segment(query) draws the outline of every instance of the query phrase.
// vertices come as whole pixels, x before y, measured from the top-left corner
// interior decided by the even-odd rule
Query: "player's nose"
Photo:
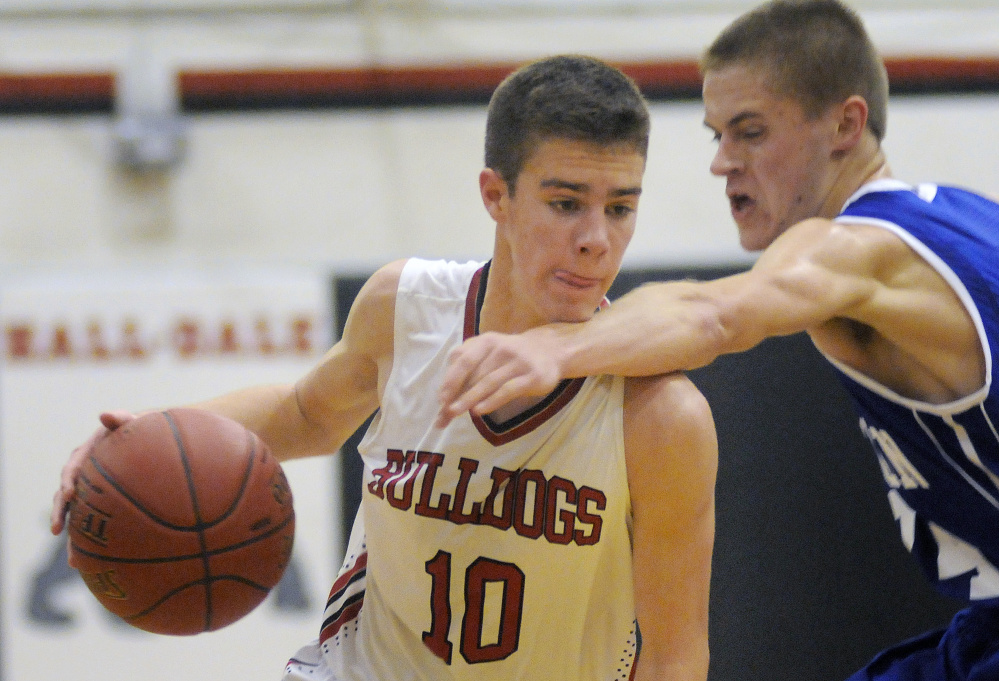
[[[726,176],[740,169],[741,163],[733,152],[730,144],[728,144],[723,136],[719,141],[717,148],[710,165],[710,171],[713,175],[720,176]]]
[[[608,218],[600,211],[589,211],[580,219],[575,232],[575,245],[578,252],[585,255],[601,256],[609,250],[610,243]]]

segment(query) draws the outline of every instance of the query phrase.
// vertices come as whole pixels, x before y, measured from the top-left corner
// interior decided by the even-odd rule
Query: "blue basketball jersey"
[[[907,399],[843,364],[831,359],[856,407],[862,432],[873,445],[888,489],[888,498],[905,543],[926,574],[942,593],[959,598],[982,599],[999,597],[999,398],[991,390],[997,373],[996,346],[999,341],[999,204],[959,188],[930,185],[909,186],[892,179],[867,184],[849,201],[838,221],[880,226],[898,235],[940,273],[955,291],[976,323],[986,360],[986,384],[976,393],[951,403],[935,405]]]

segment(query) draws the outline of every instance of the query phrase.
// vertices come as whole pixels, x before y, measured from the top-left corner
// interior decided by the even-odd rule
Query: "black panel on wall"
[[[864,664],[879,650],[930,628],[942,627],[961,605],[933,592],[903,548],[886,500],[874,454],[861,437],[851,407],[834,374],[804,334],[768,340],[747,353],[724,357],[689,374],[712,405],[719,437],[720,461],[717,490],[717,523],[711,606],[711,681],[840,681]],[[732,267],[623,271],[611,291],[612,300],[645,281],[685,278],[706,280],[738,271]],[[348,532],[361,496],[360,469],[356,435],[344,449],[344,521]],[[364,279],[339,278],[335,286],[339,327]]]
[[[361,500],[361,483],[363,471],[360,455],[357,448],[371,421],[370,417],[347,441],[342,448],[340,456],[340,473],[343,484],[341,499],[343,550],[345,550],[355,516]],[[333,285],[334,316],[337,336],[338,340],[342,335],[346,319],[351,305],[368,277],[355,276],[334,278]]]

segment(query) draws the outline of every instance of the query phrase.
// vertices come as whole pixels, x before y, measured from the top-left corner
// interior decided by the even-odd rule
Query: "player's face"
[[[511,322],[522,328],[554,321],[582,321],[592,317],[617,274],[625,251],[634,232],[645,161],[641,154],[628,147],[604,147],[576,141],[554,139],[542,143],[526,162],[517,180],[514,195],[505,194],[504,199],[489,211],[497,221],[497,248],[493,262],[506,264],[509,294],[515,298],[518,307]]]
[[[714,131],[718,149],[710,167],[712,173],[726,178],[726,192],[733,217],[738,227],[743,248],[754,251],[765,248],[790,226],[801,220],[819,215],[834,180],[831,143],[837,127],[829,115],[810,119],[795,100],[775,95],[769,90],[765,71],[741,65],[733,65],[705,73],[703,88],[705,125]]]

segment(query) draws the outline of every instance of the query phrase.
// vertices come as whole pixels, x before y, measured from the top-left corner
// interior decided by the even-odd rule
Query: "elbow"
[[[692,315],[688,321],[697,338],[696,346],[699,350],[690,368],[698,368],[709,364],[719,356],[738,351],[740,345],[735,316],[712,301],[700,301],[692,307]]]
[[[637,661],[635,681],[651,681],[663,679],[668,679],[672,681],[705,681],[708,677],[710,656],[708,643],[706,639],[692,643],[684,650],[682,655],[664,655],[656,656],[648,651],[644,641]]]
[[[768,312],[752,300],[759,297],[747,288],[739,290],[730,285],[721,291],[707,291],[697,290],[687,301],[691,316],[689,322],[700,336],[702,352],[702,367],[722,355],[742,352],[757,346],[768,334]]]

